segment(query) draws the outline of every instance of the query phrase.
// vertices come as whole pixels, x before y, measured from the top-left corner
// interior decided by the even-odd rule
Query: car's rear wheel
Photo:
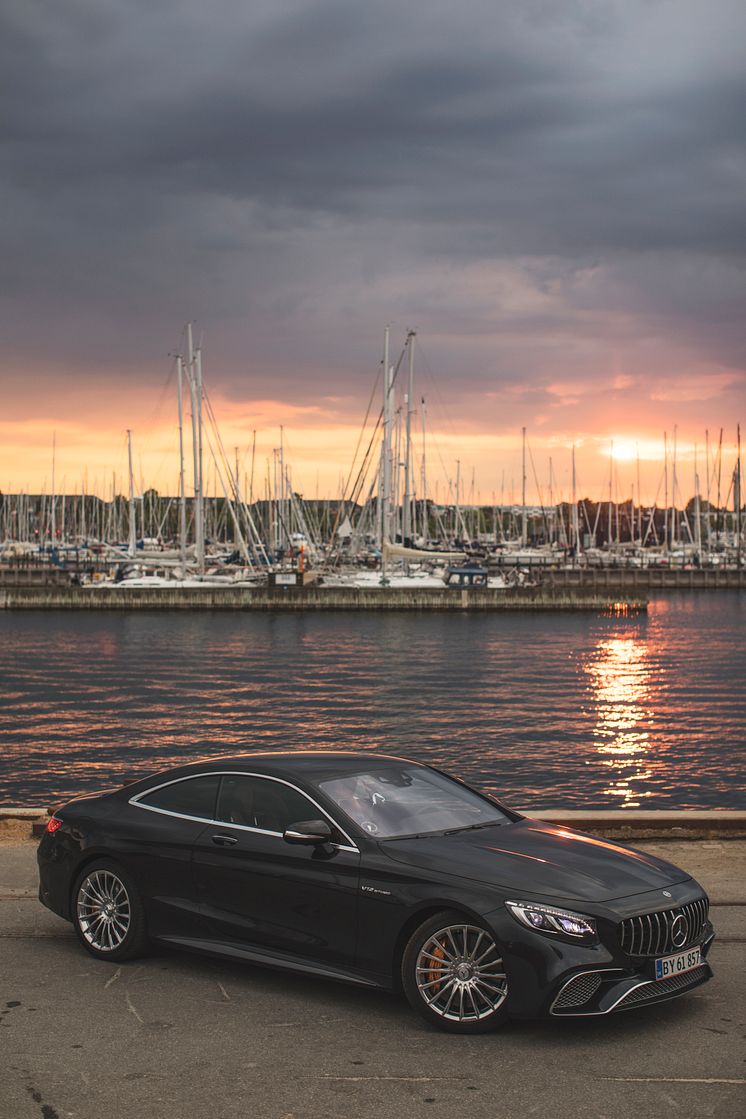
[[[454,910],[437,914],[424,922],[412,935],[403,954],[402,965],[403,987],[411,1006],[434,1026],[451,1032],[471,1034],[485,1032],[503,1024],[508,1018],[508,983],[501,951],[492,934],[485,928]]]
[[[113,861],[101,860],[86,866],[77,881],[73,893],[73,921],[77,934],[83,945],[95,958],[115,961],[126,960],[140,955],[146,950],[148,942],[143,907],[137,890],[129,875]]]

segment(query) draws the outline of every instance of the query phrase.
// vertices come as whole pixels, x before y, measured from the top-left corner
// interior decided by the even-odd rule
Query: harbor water
[[[210,755],[277,749],[349,748],[403,754],[441,767],[521,808],[743,808],[746,728],[746,594],[737,590],[653,596],[648,614],[625,617],[567,613],[514,614],[135,612],[8,611],[0,613],[0,805],[55,805],[78,793],[98,791],[177,763]]]

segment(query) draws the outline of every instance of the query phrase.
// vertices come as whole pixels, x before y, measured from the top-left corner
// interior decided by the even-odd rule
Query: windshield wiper
[[[446,830],[438,830],[421,833],[409,833],[401,835],[391,836],[379,836],[371,837],[382,841],[389,842],[399,840],[406,840],[422,838],[428,838],[437,836],[441,837],[447,835],[493,826],[499,826],[504,822],[499,820],[489,821]]]
[[[409,833],[401,835],[393,836],[374,837],[386,842],[423,838],[427,838],[435,836],[441,836],[447,833],[439,830],[437,831],[431,831],[423,833]]]
[[[447,835],[473,830],[475,830],[495,825],[499,825],[500,821],[496,820],[492,821],[482,822],[455,828],[444,831],[442,834]]]

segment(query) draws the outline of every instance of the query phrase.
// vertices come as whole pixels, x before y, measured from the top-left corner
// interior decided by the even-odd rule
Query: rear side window
[[[282,783],[264,778],[239,775],[226,775],[223,779],[217,817],[220,821],[272,832],[282,833],[292,824],[319,818],[321,812],[303,794]]]
[[[140,797],[139,803],[147,806],[182,815],[195,817],[212,821],[215,817],[215,805],[219,780],[218,774],[184,779],[157,789]]]

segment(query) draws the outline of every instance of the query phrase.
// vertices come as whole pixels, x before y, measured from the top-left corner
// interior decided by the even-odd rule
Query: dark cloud
[[[593,368],[589,347],[631,346],[651,334],[716,365],[743,366],[745,8],[732,0],[635,0],[599,5],[591,0],[445,3],[429,0],[357,4],[344,0],[192,3],[83,0],[62,5],[39,0],[5,3],[0,49],[2,153],[0,276],[6,369],[46,365],[49,370],[144,377],[190,315],[206,324],[227,391],[304,393],[348,387],[352,348],[374,353],[381,324],[392,319],[436,335],[449,376],[466,375],[456,358],[468,336],[471,384],[521,377],[543,384],[557,339],[585,352],[580,373]]]

